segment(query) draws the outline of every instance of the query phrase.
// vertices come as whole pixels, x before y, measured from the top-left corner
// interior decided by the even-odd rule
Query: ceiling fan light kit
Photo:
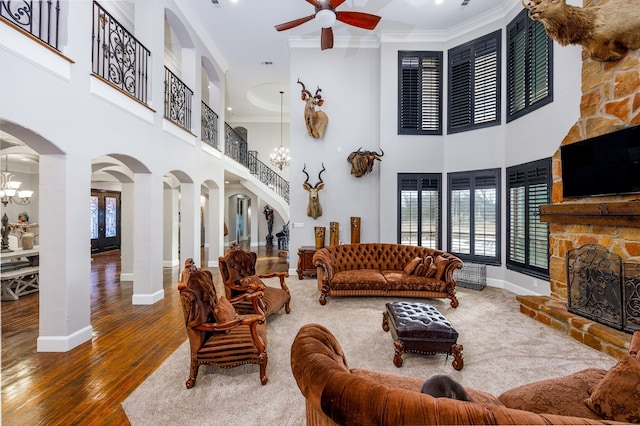
[[[336,14],[331,10],[327,9],[323,9],[316,13],[315,18],[318,22],[322,28],[328,28],[334,25],[336,21]]]

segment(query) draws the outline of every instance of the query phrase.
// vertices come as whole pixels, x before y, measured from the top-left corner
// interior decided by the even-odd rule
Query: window
[[[546,33],[544,27],[540,22],[531,20],[528,16],[527,10],[523,10],[507,27],[507,99],[508,105],[507,122],[514,120],[536,109],[553,101],[552,86],[552,40]]]
[[[500,61],[501,31],[499,30],[480,38],[449,50],[448,54],[449,66],[449,105],[448,133],[453,133],[500,124]]]
[[[442,52],[428,52],[398,51],[398,134],[425,134],[442,135]]]
[[[398,240],[400,244],[415,245],[439,249],[441,245],[441,174],[398,174]]]
[[[548,224],[540,222],[539,205],[550,204],[551,182],[551,158],[532,162],[507,168],[507,209],[509,216],[507,224],[507,268],[519,271],[531,275],[549,279],[548,265],[549,259],[549,233]]]
[[[463,260],[496,265],[500,263],[500,219],[499,215],[500,197],[500,169],[490,169],[477,171],[448,173],[448,251],[454,253]]]

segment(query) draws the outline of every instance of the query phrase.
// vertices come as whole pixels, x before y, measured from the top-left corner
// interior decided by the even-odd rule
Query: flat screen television
[[[619,194],[640,193],[640,126],[635,126],[567,145],[561,146],[563,197],[578,197]]]

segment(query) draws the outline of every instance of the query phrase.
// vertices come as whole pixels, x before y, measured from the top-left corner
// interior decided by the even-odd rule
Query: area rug
[[[292,294],[291,314],[287,315],[282,311],[268,319],[268,384],[261,386],[257,366],[249,365],[227,370],[201,365],[195,388],[186,390],[185,384],[189,371],[189,349],[186,341],[139,387],[124,401],[123,407],[132,425],[184,424],[197,425],[305,425],[305,403],[290,370],[290,346],[301,325],[313,322],[326,326],[340,342],[351,368],[362,368],[409,376],[425,378],[435,373],[448,374],[466,386],[489,392],[496,396],[508,389],[534,381],[565,375],[589,367],[608,369],[616,363],[615,359],[571,339],[564,334],[540,323],[519,312],[519,306],[514,294],[505,290],[489,287],[481,291],[459,288],[457,295],[460,303],[458,308],[452,308],[447,299],[409,299],[374,297],[329,297],[325,307],[318,303],[316,280],[291,278],[287,281]],[[412,300],[433,305],[451,322],[459,334],[458,342],[464,346],[464,368],[458,372],[452,366],[453,357],[444,354],[426,355],[405,353],[403,366],[399,369],[392,363],[394,348],[391,334],[382,330],[382,315],[387,301]],[[277,285],[275,281],[267,280],[268,285]]]

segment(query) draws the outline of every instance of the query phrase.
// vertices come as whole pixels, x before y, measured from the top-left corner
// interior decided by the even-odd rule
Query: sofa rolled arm
[[[456,269],[462,269],[463,265],[464,265],[461,259],[453,255],[449,254],[449,258],[447,264],[445,268],[444,276],[444,280],[447,284],[447,286],[451,286],[451,285],[455,286],[455,280],[453,274]]]
[[[330,282],[333,277],[334,271],[333,258],[326,249],[320,249],[314,254],[313,259],[313,264],[317,267],[323,267],[327,281]]]

